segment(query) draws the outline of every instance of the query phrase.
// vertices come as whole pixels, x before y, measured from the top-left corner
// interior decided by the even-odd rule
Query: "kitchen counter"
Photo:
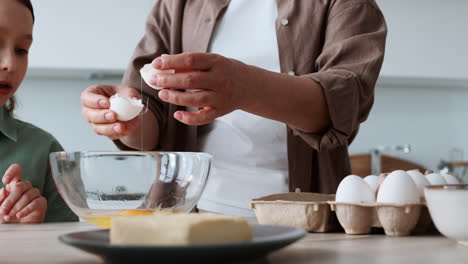
[[[342,233],[318,234],[308,234],[305,238],[286,248],[273,253],[261,260],[250,263],[316,263],[325,264],[329,263],[346,264],[358,263],[362,264],[371,263],[388,264],[423,263],[468,263],[468,247],[464,247],[444,237],[435,235],[429,236],[390,237],[382,235],[349,236]],[[99,264],[103,264],[102,260],[98,257],[61,243],[56,237],[62,234],[96,229],[87,223],[57,223],[55,224],[25,225],[6,224],[0,225],[0,263],[7,263],[11,264],[24,263]]]

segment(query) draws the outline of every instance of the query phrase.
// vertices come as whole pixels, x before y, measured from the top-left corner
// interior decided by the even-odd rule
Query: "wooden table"
[[[76,223],[65,223],[43,224],[32,225],[8,224],[0,224],[0,263],[16,264],[19,263],[51,263],[76,264],[87,263],[92,264],[104,262],[98,257],[79,250],[64,244],[58,240],[58,236],[66,233],[92,230],[96,228],[86,223]]]
[[[383,235],[357,236],[348,236],[342,233],[333,233],[329,234],[309,234],[302,240],[286,248],[269,255],[266,259],[252,262],[253,263],[315,263],[326,264],[330,263],[347,264],[358,263],[362,264],[371,263],[387,264],[426,263],[442,264],[455,263],[468,263],[468,247],[464,247],[441,236],[420,236],[398,237],[387,237]],[[91,264],[104,263],[100,258],[61,243],[57,238],[59,235],[71,232],[85,231],[96,229],[87,223],[57,223],[55,224],[25,225],[7,224],[0,225],[0,263],[16,264],[21,263],[46,263],[81,264],[87,263]]]

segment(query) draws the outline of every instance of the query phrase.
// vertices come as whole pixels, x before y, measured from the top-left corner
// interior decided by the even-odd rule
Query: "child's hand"
[[[30,182],[21,180],[21,167],[17,164],[12,164],[3,176],[2,180],[6,187],[0,190],[0,214],[3,214],[3,219],[7,222],[30,223],[41,223],[44,219],[47,207],[47,202],[45,198],[41,196],[40,191],[32,186]]]

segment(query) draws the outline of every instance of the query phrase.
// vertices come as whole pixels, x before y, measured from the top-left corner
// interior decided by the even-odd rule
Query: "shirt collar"
[[[17,127],[16,122],[12,115],[4,108],[6,107],[1,107],[0,110],[0,132],[8,138],[16,142],[17,140]]]

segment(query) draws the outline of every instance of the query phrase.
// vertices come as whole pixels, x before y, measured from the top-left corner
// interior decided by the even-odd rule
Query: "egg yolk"
[[[118,214],[121,216],[127,216],[144,215],[148,215],[153,213],[153,210],[143,210],[135,209],[133,210],[129,210],[123,211]]]

